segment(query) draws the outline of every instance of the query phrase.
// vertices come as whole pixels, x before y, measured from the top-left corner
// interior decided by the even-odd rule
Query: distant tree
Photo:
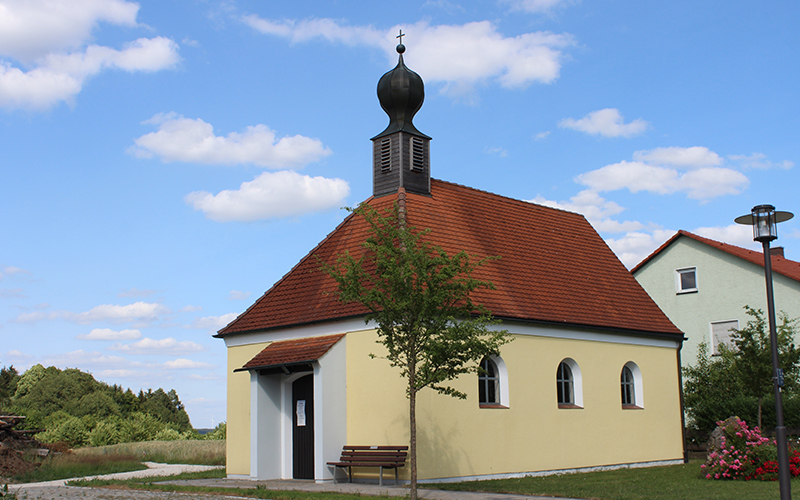
[[[192,429],[188,415],[175,390],[171,390],[166,393],[161,387],[155,391],[149,390],[147,393],[141,392],[138,398],[140,402],[139,406],[139,410],[144,413],[151,415],[166,423],[175,424],[179,433]]]
[[[360,303],[370,311],[365,320],[377,323],[378,342],[386,348],[388,364],[398,368],[407,382],[406,395],[409,400],[410,428],[411,500],[417,499],[417,460],[416,395],[425,387],[458,398],[466,398],[465,394],[446,384],[462,374],[478,372],[480,359],[488,355],[497,354],[500,346],[510,340],[506,331],[491,331],[489,327],[496,323],[488,311],[470,299],[470,293],[479,288],[492,288],[491,283],[474,279],[471,274],[486,260],[475,260],[463,251],[450,256],[442,249],[425,241],[429,231],[406,226],[404,213],[396,206],[382,215],[370,207],[363,205],[353,211],[355,217],[363,217],[369,225],[369,235],[364,244],[365,254],[357,259],[348,253],[341,254],[334,265],[324,265],[322,269],[337,281],[340,301]]]

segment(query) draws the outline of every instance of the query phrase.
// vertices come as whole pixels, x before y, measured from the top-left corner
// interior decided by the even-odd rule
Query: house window
[[[732,334],[734,330],[738,329],[738,320],[730,320],[726,321],[710,322],[711,335],[712,355],[720,355],[720,345],[725,345],[728,347],[733,347],[732,338]]]
[[[580,370],[577,364],[574,360],[567,358],[558,365],[556,377],[557,400],[559,408],[581,408],[583,403],[582,398],[582,392]]]
[[[680,294],[683,293],[698,292],[697,273],[695,266],[690,268],[676,269],[676,293]]]
[[[488,357],[484,357],[480,363],[479,382],[479,402],[481,405],[490,404],[499,404],[499,384],[498,371],[495,363]]]
[[[506,366],[503,360],[498,356],[487,356],[481,360],[478,379],[479,385],[479,404],[481,408],[509,408],[508,374]]]
[[[621,398],[622,409],[639,409],[643,408],[642,379],[640,369],[634,362],[629,362],[624,365],[620,376]]]

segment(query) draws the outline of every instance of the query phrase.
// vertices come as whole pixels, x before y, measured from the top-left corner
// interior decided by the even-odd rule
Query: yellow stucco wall
[[[456,399],[425,389],[417,397],[419,479],[511,473],[678,459],[682,459],[682,436],[676,350],[672,348],[617,344],[585,340],[573,340],[519,335],[500,351],[508,370],[509,409],[482,409],[478,407],[477,378],[472,374],[454,382],[453,386],[469,395],[466,400]],[[375,344],[374,332],[349,333],[347,346],[348,352],[348,426],[348,444],[404,444],[408,442],[408,403],[404,395],[404,381],[385,359],[369,359],[369,352],[380,356],[381,346]],[[583,384],[583,409],[561,409],[557,408],[555,374],[559,362],[568,357],[574,359],[580,367]],[[642,373],[644,410],[622,410],[620,398],[620,372],[628,361],[636,362]]]
[[[243,346],[231,347],[227,348],[227,370],[228,374],[227,387],[227,437],[226,470],[229,475],[250,475],[250,376],[249,372],[240,372],[234,373],[233,370],[240,368],[265,348],[270,343],[258,343]]]

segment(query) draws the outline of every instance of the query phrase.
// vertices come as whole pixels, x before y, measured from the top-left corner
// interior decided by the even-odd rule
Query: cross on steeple
[[[400,42],[398,43],[402,44],[402,37],[407,35],[403,34],[402,29],[400,29],[399,34],[396,38],[399,38]]]

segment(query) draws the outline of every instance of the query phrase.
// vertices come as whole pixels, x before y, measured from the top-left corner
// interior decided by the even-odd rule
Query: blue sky
[[[396,34],[403,29],[406,63],[426,81],[426,101],[414,122],[420,131],[430,136],[433,177],[583,213],[629,268],[680,229],[753,248],[751,230],[732,221],[762,202],[797,213],[800,57],[800,6],[795,2],[693,1],[651,2],[528,0],[361,2],[332,1],[274,2],[239,0],[0,0],[0,235],[0,364],[23,370],[36,363],[82,369],[107,382],[134,388],[176,388],[197,428],[225,420],[225,347],[210,336],[250,305],[345,217],[340,207],[354,205],[371,195],[371,138],[389,123],[376,98],[377,79],[396,64]],[[788,258],[798,260],[799,227],[794,219],[778,228]]]

